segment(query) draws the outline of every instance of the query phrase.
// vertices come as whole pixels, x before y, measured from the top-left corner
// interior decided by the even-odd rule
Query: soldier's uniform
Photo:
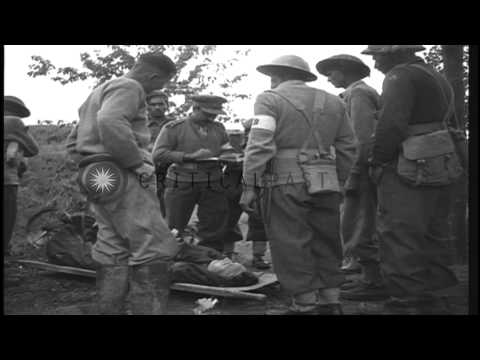
[[[156,182],[157,190],[157,196],[159,200],[161,212],[164,217],[166,216],[166,210],[164,197],[166,176],[169,164],[166,164],[162,166],[155,166],[155,171],[157,183]],[[169,117],[155,118],[148,116],[147,128],[148,127],[151,134],[150,147],[153,151],[154,144],[162,128],[168,123],[175,120]]]
[[[380,109],[380,98],[376,90],[361,81],[357,81],[349,86],[340,96],[346,102],[346,109],[357,140],[357,153],[346,188],[347,195],[344,202],[344,208],[342,216],[342,228],[343,238],[349,249],[349,255],[358,258],[361,263],[372,261],[378,263],[378,243],[375,239],[376,195],[376,188],[368,175],[368,153],[371,148],[372,139],[376,125],[376,119],[377,113]],[[354,191],[353,196],[349,196],[350,189]]]
[[[243,212],[239,202],[242,194],[243,186],[243,163],[234,164],[228,163],[225,168],[223,180],[229,205],[229,216],[227,224],[226,237],[226,248],[230,247],[230,252],[234,251],[234,243],[242,240],[243,236],[238,225],[238,222]],[[266,244],[267,240],[263,222],[258,208],[254,213],[250,213],[248,217],[248,228],[246,241],[252,241],[252,250],[253,256],[252,265],[259,269],[266,269],[270,267],[269,264],[264,261],[263,257],[266,251]],[[246,143],[240,139],[248,139],[249,128],[246,132],[234,133],[229,134],[230,138],[230,142],[237,153],[244,153]]]
[[[153,150],[153,145],[160,132],[165,125],[170,122],[176,120],[172,117],[167,117],[165,116],[160,118],[156,118],[151,116],[148,116],[147,125],[151,135],[150,143],[151,143]]]
[[[4,253],[8,255],[10,242],[13,232],[16,219],[17,207],[17,194],[21,176],[27,167],[25,158],[35,156],[40,151],[37,143],[29,133],[21,118],[30,116],[30,112],[21,100],[12,96],[4,96],[4,181],[4,208],[3,217],[4,221],[3,232],[3,237]]]
[[[361,264],[364,276],[363,280],[370,286],[378,285],[381,281],[378,265],[379,258],[378,253],[378,241],[375,235],[376,227],[376,216],[377,200],[376,187],[370,178],[368,172],[368,156],[371,151],[374,133],[377,121],[377,115],[380,108],[380,96],[374,89],[361,80],[357,80],[350,84],[340,96],[346,104],[346,111],[356,137],[357,149],[355,160],[345,187],[346,192],[341,215],[341,226],[344,245],[344,253],[346,264],[344,268],[348,270],[357,260]],[[343,73],[355,74],[357,79],[362,79],[370,74],[370,69],[359,58],[349,55],[337,55],[318,62],[316,68],[322,75],[329,76],[331,71],[336,70]]]
[[[267,236],[270,243],[273,266],[281,285],[294,299],[303,294],[315,293],[320,290],[320,296],[331,297],[325,301],[338,301],[338,286],[344,280],[340,270],[342,251],[339,233],[339,206],[342,194],[337,193],[310,195],[307,191],[303,175],[296,158],[302,146],[312,131],[302,114],[287,101],[284,97],[300,105],[309,114],[313,111],[314,98],[317,93],[326,101],[322,113],[315,115],[313,120],[325,148],[330,149],[332,145],[336,150],[336,163],[339,181],[342,185],[347,178],[351,167],[355,150],[353,132],[346,117],[344,104],[339,98],[324,91],[307,86],[304,81],[290,80],[282,83],[275,89],[275,93],[268,91],[261,94],[257,97],[254,108],[256,118],[253,125],[246,151],[244,163],[244,178],[248,187],[254,186],[264,174],[272,174],[271,196],[264,196],[262,203]],[[317,78],[308,69],[308,64],[296,56],[285,56],[286,60],[279,57],[278,62],[285,61],[297,63],[306,70],[301,71],[308,82]],[[315,151],[319,146],[312,138],[308,144],[308,150]],[[258,70],[267,74],[260,66]]]
[[[154,146],[153,153],[155,164],[159,165],[172,163],[167,172],[165,196],[167,219],[170,228],[183,232],[191,217],[194,207],[198,204],[198,235],[201,240],[201,245],[211,247],[222,252],[228,216],[228,205],[224,187],[221,182],[222,170],[220,163],[216,162],[183,162],[184,153],[192,153],[202,148],[211,150],[214,157],[220,155],[224,149],[230,146],[226,129],[222,123],[213,121],[200,128],[190,117],[169,122],[161,131]],[[223,112],[221,106],[206,96],[192,98],[200,105],[213,108]]]
[[[150,131],[151,136],[150,143],[152,148],[162,128],[169,122],[174,120],[173,118],[165,116],[163,113],[162,116],[154,116],[147,111],[147,126]],[[155,90],[147,95],[146,100],[148,105],[151,99],[156,98],[162,98],[168,106],[168,97],[163,91],[159,90]]]
[[[123,77],[110,81],[95,89],[81,107],[79,111],[80,120],[76,129],[76,138],[69,140],[68,149],[83,156],[108,153],[122,169],[129,169],[140,165],[144,162],[152,164],[151,156],[148,150],[150,135],[146,125],[144,111],[145,94],[140,84],[132,79]],[[133,173],[127,171],[128,186],[123,196],[111,203],[104,205],[92,202],[92,208],[99,224],[98,239],[93,248],[92,258],[103,265],[139,265],[160,258],[170,259],[176,254],[177,248],[176,242],[159,212],[158,202],[150,195],[155,193],[155,182],[143,186]],[[145,233],[143,226],[153,227],[153,234]],[[130,200],[129,207],[120,205]],[[123,121],[129,126],[124,127]],[[153,217],[158,214],[159,219]]]
[[[107,82],[94,89],[79,109],[79,121],[67,140],[67,149],[79,166],[79,181],[81,188],[89,197],[91,207],[99,227],[97,240],[92,249],[92,257],[100,266],[97,271],[97,281],[100,313],[123,313],[126,296],[130,291],[130,305],[134,314],[164,314],[169,286],[167,267],[179,250],[177,242],[160,213],[154,177],[141,177],[134,170],[147,164],[153,168],[153,164],[148,147],[150,138],[145,115],[145,92],[143,86],[133,78],[125,76]],[[164,60],[163,66],[169,60],[169,66],[174,68],[173,62],[165,56],[145,54],[141,59],[142,63]]]
[[[414,186],[405,182],[397,175],[396,168],[402,142],[410,136],[433,132],[444,127],[442,123],[447,110],[447,101],[452,101],[449,82],[420,58],[416,57],[411,62],[396,66],[387,73],[383,85],[382,102],[383,106],[376,131],[371,163],[374,169],[383,169],[380,176],[374,171],[378,189],[378,199],[379,205],[377,223],[380,245],[381,268],[389,291],[392,296],[406,299],[410,297],[419,298],[428,297],[428,292],[457,284],[456,275],[444,264],[447,257],[448,217],[451,198],[451,185],[438,187]],[[421,66],[424,70],[416,68],[414,64]],[[373,54],[368,49],[367,54]]]
[[[226,249],[225,251],[227,255],[233,254],[235,241],[241,241],[243,237],[239,227],[238,222],[243,211],[239,204],[242,192],[242,163],[229,163],[225,165],[222,181],[225,188],[225,192],[228,202],[229,215],[226,227],[225,244]],[[236,153],[243,153],[243,141],[240,140],[244,137],[244,132],[238,132],[226,131],[229,135],[229,140]]]
[[[149,148],[150,152],[152,150],[155,142],[162,128],[169,122],[174,121],[174,118],[165,116],[163,113],[162,116],[155,116],[147,111],[147,126],[151,134]],[[170,164],[166,164],[162,166],[155,166],[155,171],[157,182],[157,196],[159,200],[161,212],[164,217],[166,216],[165,203],[164,199],[165,183],[166,175],[168,168]],[[168,103],[168,96],[163,92],[159,90],[156,90],[147,95],[147,103],[148,105],[150,100],[156,97],[164,99],[165,102]]]

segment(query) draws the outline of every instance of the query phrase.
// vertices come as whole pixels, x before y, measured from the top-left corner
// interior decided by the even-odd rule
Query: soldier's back
[[[277,121],[276,128],[275,141],[278,148],[298,148],[311,135],[311,128],[304,116],[310,119],[314,119],[313,123],[321,136],[324,147],[329,148],[333,143],[345,113],[345,105],[338,97],[325,91],[308,86],[301,82],[287,83],[281,85],[272,91],[268,91],[263,94],[271,108],[277,109],[271,114]],[[314,109],[316,101],[316,96],[319,96],[318,103],[323,108],[321,112],[314,114]],[[309,148],[315,148],[318,146],[313,138],[309,141]]]

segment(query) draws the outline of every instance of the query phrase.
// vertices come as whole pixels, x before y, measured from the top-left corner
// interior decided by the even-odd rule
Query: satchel
[[[399,155],[397,166],[397,173],[401,179],[411,185],[418,186],[445,186],[453,183],[460,178],[463,172],[453,141],[448,130],[440,130],[428,134],[410,137],[402,143],[402,150]]]
[[[448,109],[445,117],[444,122],[451,135],[456,151],[458,157],[462,167],[466,170],[468,167],[468,144],[466,136],[465,131],[461,129],[459,122],[454,109],[454,95],[453,88],[449,87],[450,92],[451,96],[451,100],[448,105]],[[410,66],[412,66],[423,71],[428,74],[437,81],[441,89],[442,95],[447,103],[447,98],[445,93],[443,89],[436,78],[422,67],[418,65],[414,64]],[[456,128],[449,126],[448,121],[447,122],[449,116],[453,116],[455,121]]]
[[[450,116],[454,115],[458,125],[458,120],[455,115],[454,110],[454,94],[452,93],[451,100],[448,104],[446,113],[443,119],[445,129],[436,131],[424,135],[408,137],[402,144],[402,151],[400,151],[397,166],[397,173],[401,179],[414,186],[444,186],[452,184],[462,176],[463,170],[467,163],[466,146],[466,140],[464,136],[459,135],[461,131],[457,129],[454,130],[448,127],[448,120]],[[448,101],[446,96],[440,83],[432,74],[422,67],[414,64],[413,67],[423,71],[436,81],[446,102]]]

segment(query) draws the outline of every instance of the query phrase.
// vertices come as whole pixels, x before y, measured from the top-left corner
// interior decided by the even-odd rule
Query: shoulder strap
[[[309,135],[302,146],[301,150],[305,150],[312,136],[314,137],[317,143],[319,150],[320,154],[328,153],[324,148],[321,140],[313,123],[313,119],[312,121],[305,112],[306,109],[277,91],[273,90],[266,91],[276,94],[282,98],[290,104],[293,108],[301,113],[303,117],[306,121],[311,130]],[[315,95],[312,114],[315,115],[323,112],[324,107],[326,100],[326,96],[322,93],[316,89]]]
[[[441,91],[442,95],[444,99],[447,104],[447,111],[445,115],[443,120],[444,124],[448,127],[448,120],[450,116],[454,115],[454,117],[457,128],[459,128],[459,123],[454,111],[454,95],[452,87],[450,85],[449,88],[451,96],[451,100],[449,102],[448,100],[442,85],[438,79],[426,69],[422,66],[418,64],[410,64],[407,66],[410,66],[422,71],[426,74],[428,74],[437,84]]]

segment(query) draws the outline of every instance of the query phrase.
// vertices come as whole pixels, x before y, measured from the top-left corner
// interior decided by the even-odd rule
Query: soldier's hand
[[[195,160],[208,158],[213,156],[213,154],[211,150],[202,148],[190,154],[186,154],[185,159],[190,160]]]
[[[141,181],[150,181],[155,174],[155,168],[151,165],[144,163],[143,164],[143,165],[133,170],[139,177]]]
[[[255,209],[253,205],[256,200],[257,196],[255,191],[252,189],[245,189],[242,194],[241,198],[239,202],[240,205],[243,210],[248,213],[251,213],[255,211]]]

